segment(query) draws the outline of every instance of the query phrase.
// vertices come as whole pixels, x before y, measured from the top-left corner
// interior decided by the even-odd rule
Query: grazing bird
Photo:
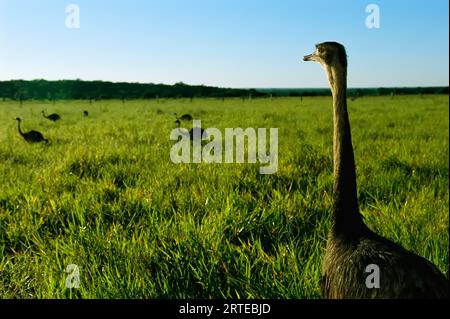
[[[355,166],[346,98],[347,58],[344,46],[335,42],[325,42],[317,45],[314,53],[304,57],[304,61],[316,61],[325,69],[332,92],[333,100],[333,116],[334,126],[333,149],[334,180],[333,187],[333,224],[329,233],[323,265],[323,275],[321,281],[321,289],[323,297],[328,298],[449,298],[449,281],[432,263],[371,231],[365,224],[358,208]],[[374,288],[371,284],[367,285],[366,280],[373,271],[365,272],[376,264],[379,271],[379,284]]]
[[[83,113],[84,117],[88,117],[89,115],[88,111],[86,110],[84,110]]]
[[[191,140],[193,140],[198,137],[201,140],[208,137],[208,135],[206,131],[202,128],[196,127],[189,129],[189,136]]]
[[[21,123],[21,118],[16,118],[16,119],[18,122],[18,130],[20,135],[29,143],[36,143],[44,141],[44,142],[48,143],[48,140],[44,138],[42,134],[40,132],[32,130],[26,133],[22,132],[20,125]]]
[[[185,114],[180,117],[177,116],[177,113],[174,113],[174,114],[178,121],[179,120],[188,121],[192,121],[193,119],[193,117],[189,114]]]
[[[201,140],[208,137],[208,135],[206,131],[202,128],[196,127],[194,127],[190,129],[188,133],[185,131],[181,131],[182,134],[189,137],[190,140],[194,140],[194,138],[198,135],[199,138],[200,136],[200,140]],[[180,128],[181,123],[179,119],[178,119],[174,122],[176,123],[178,128]]]
[[[42,112],[41,112],[45,118],[46,118],[54,122],[55,122],[61,119],[61,118],[58,114],[54,113],[47,116],[46,117],[45,113],[43,109]]]

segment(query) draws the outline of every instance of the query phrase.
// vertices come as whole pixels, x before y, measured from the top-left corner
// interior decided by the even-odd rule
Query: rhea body
[[[304,61],[315,61],[322,65],[327,75],[333,98],[333,216],[333,223],[328,237],[325,256],[323,262],[323,273],[321,281],[321,290],[323,298],[449,298],[449,281],[432,263],[371,231],[365,224],[359,210],[354,156],[352,144],[350,126],[347,109],[347,59],[345,49],[341,44],[334,42],[325,42],[317,45],[314,53],[304,57]],[[380,281],[378,289],[366,284],[366,280],[370,273],[366,272],[371,265],[378,265]]]
[[[27,132],[23,132],[21,129],[21,120],[20,118],[16,118],[16,119],[18,122],[18,130],[20,135],[29,143],[48,142],[48,140],[44,138],[42,134],[40,132],[33,130]]]
[[[174,114],[178,121],[179,120],[188,121],[192,121],[193,119],[193,117],[189,114],[183,114],[182,116],[178,117],[176,112],[175,114],[174,112]]]
[[[193,140],[198,137],[201,140],[208,137],[208,135],[206,131],[203,128],[199,127],[194,127],[190,129],[188,133],[184,131],[182,131],[182,134],[189,137],[190,140]],[[174,122],[176,123],[178,128],[180,128],[181,124],[180,120],[178,119]]]
[[[43,109],[41,112],[45,118],[46,118],[54,122],[55,122],[61,119],[60,115],[56,114],[58,113],[53,113],[47,116],[46,117],[45,113]]]

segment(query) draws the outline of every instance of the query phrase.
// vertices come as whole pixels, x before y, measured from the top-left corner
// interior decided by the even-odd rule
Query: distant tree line
[[[379,96],[391,95],[424,94],[449,94],[449,87],[401,87],[387,88],[381,87],[379,88],[349,88],[346,94],[350,97]],[[323,88],[311,89],[288,89],[290,88],[282,89],[268,89],[258,89],[259,92],[270,94],[273,96],[288,96],[297,97],[320,96],[330,96],[332,90]]]
[[[157,84],[131,83],[117,83],[101,81],[63,80],[58,81],[36,80],[29,81],[21,80],[12,80],[8,81],[0,81],[0,98],[6,99],[23,100],[33,99],[40,100],[53,100],[76,99],[96,100],[105,99],[144,99],[167,98],[222,97],[246,97],[250,96],[257,97],[266,95],[266,93],[258,92],[253,89],[242,89],[222,88],[200,85],[192,86],[180,82],[173,85]]]
[[[93,100],[110,99],[143,99],[211,97],[221,98],[228,97],[238,97],[247,98],[289,96],[297,97],[320,96],[331,96],[331,91],[325,88],[307,89],[248,89],[221,88],[201,85],[188,85],[180,82],[173,85],[159,84],[132,83],[122,82],[118,83],[102,81],[62,80],[58,81],[36,80],[29,81],[21,80],[12,80],[8,81],[0,81],[0,99],[27,100],[31,99],[40,100],[54,100],[77,99]],[[369,96],[417,94],[449,94],[449,87],[428,87],[382,88],[348,88],[348,97],[355,98]]]

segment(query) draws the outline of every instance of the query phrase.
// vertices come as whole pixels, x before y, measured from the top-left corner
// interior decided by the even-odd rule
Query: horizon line
[[[189,86],[202,86],[219,88],[226,89],[238,89],[249,90],[254,89],[265,90],[274,89],[276,90],[281,89],[285,90],[304,89],[331,89],[328,87],[280,87],[276,86],[270,87],[251,87],[247,86],[243,87],[223,86],[219,86],[207,84],[191,84],[180,81],[173,83],[174,84],[151,82],[144,82],[138,81],[134,82],[128,81],[99,80],[84,80],[79,78],[71,79],[64,79],[50,80],[42,78],[36,78],[31,80],[25,79],[18,79],[0,80],[0,82],[17,81],[25,81],[29,82],[34,81],[45,81],[49,82],[68,81],[95,82],[123,83],[132,84],[162,85],[173,86],[177,84],[183,84]],[[348,87],[348,89],[367,89],[390,88],[434,88],[449,87],[449,83],[445,85],[430,85],[408,86],[382,86],[352,87]]]

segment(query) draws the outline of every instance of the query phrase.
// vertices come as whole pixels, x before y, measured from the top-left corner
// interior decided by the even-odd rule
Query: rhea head
[[[324,69],[327,75],[329,84],[333,94],[333,96],[338,92],[345,92],[346,88],[347,64],[347,58],[344,46],[336,42],[322,42],[324,43],[317,44],[315,52],[309,55],[304,56],[303,61],[314,61],[320,64]]]
[[[327,67],[339,66],[343,68],[347,68],[347,58],[345,49],[343,45],[339,43],[335,42],[324,42],[316,45],[316,49],[314,53],[304,56],[303,61],[314,61],[320,63],[323,67],[329,66]]]

